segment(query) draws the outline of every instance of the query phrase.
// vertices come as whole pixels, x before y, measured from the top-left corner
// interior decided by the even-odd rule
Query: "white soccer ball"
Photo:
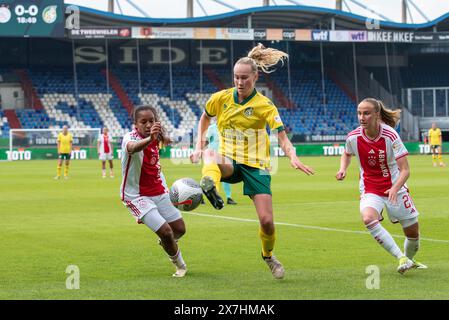
[[[172,185],[169,193],[170,199],[173,204],[177,208],[182,211],[191,211],[195,209],[199,206],[201,202],[203,197],[203,193],[201,188],[199,184],[195,180],[191,178],[182,178],[175,181]]]

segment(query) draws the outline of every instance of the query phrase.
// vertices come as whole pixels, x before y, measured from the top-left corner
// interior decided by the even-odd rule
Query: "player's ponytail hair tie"
[[[381,100],[378,100],[374,98],[366,98],[361,102],[366,102],[370,103],[375,107],[375,111],[380,113],[380,117],[381,121],[382,121],[388,125],[394,129],[400,120],[400,116],[401,110],[399,109],[394,110],[387,108]]]
[[[274,67],[280,62],[283,66],[285,59],[288,59],[288,54],[282,51],[276,49],[264,47],[262,43],[258,43],[258,45],[251,50],[246,57],[240,58],[235,64],[247,64],[251,65],[254,72],[257,72],[259,67],[264,73],[270,73],[275,71]]]

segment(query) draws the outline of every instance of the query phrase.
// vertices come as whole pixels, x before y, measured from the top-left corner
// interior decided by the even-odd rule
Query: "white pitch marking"
[[[316,226],[304,225],[288,223],[280,222],[275,222],[275,225],[282,225],[300,228],[309,229],[338,232],[358,234],[364,234],[369,235],[369,232],[365,231],[360,231],[332,228]],[[183,212],[190,215],[194,215],[199,216],[215,218],[227,220],[241,221],[244,222],[255,222],[259,223],[259,221],[254,219],[239,218],[227,216],[190,212]],[[433,242],[449,243],[449,240],[444,240],[427,238],[421,237],[420,240],[423,240]],[[401,235],[396,235],[392,234],[393,237],[400,238],[405,238]]]

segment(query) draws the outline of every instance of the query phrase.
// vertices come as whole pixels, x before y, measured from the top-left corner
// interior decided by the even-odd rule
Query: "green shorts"
[[[439,149],[441,145],[430,145],[430,148],[433,150],[438,150]]]
[[[62,160],[70,160],[71,156],[71,154],[69,153],[62,153],[58,155],[58,158]]]
[[[233,164],[234,172],[230,177],[221,179],[222,183],[223,182],[234,184],[243,181],[244,185],[243,190],[244,195],[252,196],[258,194],[272,194],[271,189],[271,177],[268,171],[248,166],[243,164],[237,163],[233,159]]]

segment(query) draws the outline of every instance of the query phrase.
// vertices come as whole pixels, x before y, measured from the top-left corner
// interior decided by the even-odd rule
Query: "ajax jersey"
[[[378,137],[371,139],[366,136],[362,127],[359,127],[348,134],[346,141],[345,152],[348,154],[357,156],[360,166],[360,181],[359,185],[361,194],[372,193],[384,197],[386,196],[385,192],[396,182],[399,176],[399,169],[396,160],[406,156],[408,152],[396,131],[388,125],[381,123]],[[406,186],[403,186],[399,192],[406,190]]]
[[[152,142],[143,150],[132,155],[127,152],[127,144],[132,141],[138,141],[143,139],[135,129],[125,135],[122,142],[122,157],[121,161],[122,167],[122,176],[123,178],[120,190],[122,201],[131,201],[136,198],[142,196],[157,196],[167,192],[161,177],[161,167],[159,161],[159,143],[157,140]]]

